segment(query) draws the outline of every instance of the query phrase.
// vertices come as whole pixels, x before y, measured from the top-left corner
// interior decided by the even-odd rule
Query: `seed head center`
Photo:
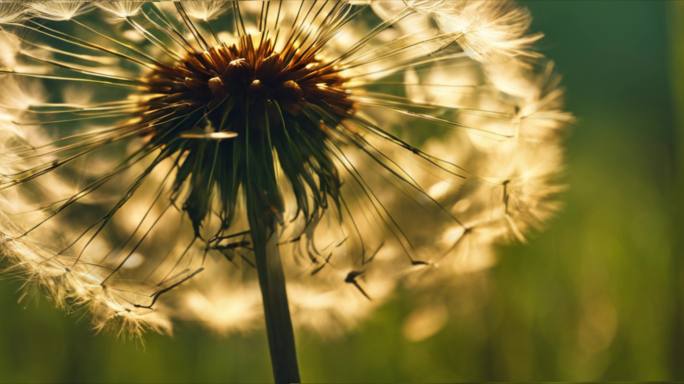
[[[317,59],[314,50],[302,51],[290,46],[278,51],[268,38],[256,44],[252,36],[246,35],[233,45],[222,43],[202,52],[192,53],[172,65],[154,70],[146,77],[147,91],[152,96],[148,102],[147,115],[157,117],[170,109],[179,111],[197,109],[203,109],[215,131],[237,130],[231,126],[248,119],[257,112],[260,118],[277,110],[286,111],[290,117],[299,115],[313,108],[322,108],[326,113],[325,119],[339,122],[349,114],[353,106],[344,87],[345,80],[332,65]]]

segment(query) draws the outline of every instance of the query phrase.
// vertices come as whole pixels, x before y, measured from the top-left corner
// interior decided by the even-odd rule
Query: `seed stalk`
[[[262,296],[268,340],[275,384],[299,383],[300,381],[292,323],[289,310],[285,279],[278,247],[278,240],[275,233],[261,226],[261,228],[252,228],[252,233],[258,278]]]

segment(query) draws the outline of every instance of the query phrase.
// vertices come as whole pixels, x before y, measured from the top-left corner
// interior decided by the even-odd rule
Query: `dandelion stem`
[[[276,384],[293,383],[300,382],[292,324],[289,310],[285,279],[279,253],[277,236],[265,226],[260,228],[252,228],[252,235],[258,276],[262,297],[273,372]]]

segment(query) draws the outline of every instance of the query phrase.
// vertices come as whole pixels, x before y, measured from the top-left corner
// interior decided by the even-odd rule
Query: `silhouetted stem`
[[[279,384],[300,382],[292,323],[289,311],[286,289],[285,278],[279,254],[277,236],[273,233],[268,233],[263,229],[252,229],[252,233],[258,278],[261,290],[272,366],[275,382]]]

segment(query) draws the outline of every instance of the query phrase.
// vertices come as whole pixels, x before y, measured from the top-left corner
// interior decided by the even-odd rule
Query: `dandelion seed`
[[[111,13],[117,17],[123,19],[136,15],[139,11],[144,3],[143,1],[135,0],[105,0],[96,2],[96,5],[106,11]]]
[[[27,6],[25,2],[0,2],[0,24],[2,24],[20,21],[28,16],[28,10]]]
[[[36,16],[46,19],[60,21],[69,20],[85,10],[84,7],[89,3],[86,1],[36,1],[30,3],[30,7],[31,7]]]
[[[229,9],[232,3],[227,1],[219,0],[186,0],[181,2],[185,8],[188,15],[193,18],[205,21],[213,20]]]
[[[0,229],[6,260],[29,279],[46,287],[59,303],[89,306],[99,329],[112,324],[136,333],[148,329],[170,332],[172,319],[196,320],[222,333],[253,329],[261,289],[268,318],[280,307],[268,305],[287,276],[290,309],[296,325],[336,335],[368,316],[404,280],[413,287],[430,287],[455,274],[485,268],[493,264],[492,248],[497,242],[523,238],[556,211],[563,128],[572,120],[562,107],[562,94],[551,68],[529,47],[540,35],[528,34],[529,13],[509,2],[451,1],[270,1],[191,1],[156,2],[114,1],[57,3],[35,2],[26,21],[24,8],[0,3],[2,84],[18,91],[0,94],[0,129],[3,149],[0,170]],[[405,331],[418,340],[441,328],[442,320],[431,323],[432,332]],[[44,98],[37,86],[51,91]],[[114,23],[96,22],[114,16]]]

